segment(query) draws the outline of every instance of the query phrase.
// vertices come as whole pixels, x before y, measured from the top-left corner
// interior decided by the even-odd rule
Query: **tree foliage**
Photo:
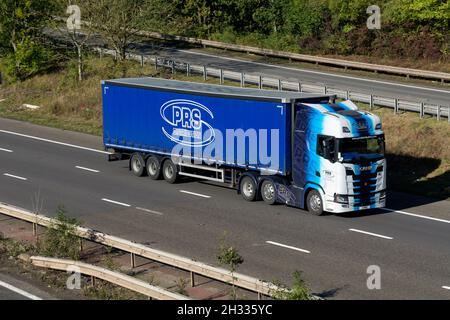
[[[8,77],[12,80],[23,80],[50,67],[51,63],[51,53],[44,44],[42,36],[42,31],[50,19],[55,7],[54,1],[48,0],[1,0],[0,5],[0,53],[6,57],[6,72]]]

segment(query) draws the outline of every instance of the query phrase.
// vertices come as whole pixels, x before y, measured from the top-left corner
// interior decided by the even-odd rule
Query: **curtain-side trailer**
[[[110,160],[129,160],[129,168],[137,177],[146,175],[155,180],[163,178],[170,183],[175,183],[182,175],[226,184],[237,189],[244,199],[250,201],[261,199],[270,204],[281,203],[309,210],[313,214],[320,215],[326,212],[348,212],[385,206],[386,194],[386,160],[384,154],[384,135],[379,117],[364,111],[359,111],[351,101],[336,102],[336,96],[310,94],[294,92],[250,89],[152,78],[126,79],[102,81],[104,140],[105,149],[113,151]]]

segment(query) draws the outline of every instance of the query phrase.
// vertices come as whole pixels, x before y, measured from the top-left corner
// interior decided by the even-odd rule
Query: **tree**
[[[234,300],[237,297],[236,293],[234,273],[236,272],[238,267],[245,261],[239,253],[237,249],[227,243],[227,233],[225,232],[222,237],[220,241],[219,251],[217,257],[220,265],[227,266],[230,271],[232,279],[232,296]]]
[[[51,53],[46,46],[42,34],[43,29],[51,18],[55,8],[53,1],[49,0],[2,0],[0,3],[0,50],[6,57],[7,72],[13,80],[23,80],[50,67]]]
[[[88,27],[93,23],[89,20],[94,16],[82,11],[81,8],[88,7],[87,5],[91,0],[56,0],[58,7],[58,11],[62,17],[67,16],[67,14],[76,14],[74,18],[65,22],[63,27],[59,29],[59,25],[55,25],[55,28],[61,32],[63,37],[68,37],[76,52],[78,69],[78,81],[82,81],[84,78],[84,50],[87,43],[91,37],[92,29]],[[71,19],[70,15],[67,19]],[[76,21],[77,18],[81,21]],[[77,11],[79,7],[80,12]],[[79,13],[79,17],[76,16]]]
[[[151,25],[150,21],[149,12],[148,8],[158,1],[146,0],[89,0],[81,8],[89,18],[91,22],[90,27],[93,31],[101,35],[103,39],[107,41],[110,46],[117,52],[119,60],[123,61],[126,57],[126,50],[128,46],[139,38],[139,32]]]

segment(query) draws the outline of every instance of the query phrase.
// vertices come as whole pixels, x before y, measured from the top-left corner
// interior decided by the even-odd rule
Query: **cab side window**
[[[319,135],[317,141],[318,141],[317,146],[317,154],[320,156],[333,162],[335,157],[335,141],[334,137],[329,136]]]

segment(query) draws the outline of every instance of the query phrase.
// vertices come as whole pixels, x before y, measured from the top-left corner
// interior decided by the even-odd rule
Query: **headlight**
[[[349,199],[348,196],[344,195],[335,195],[335,201],[336,203],[347,204],[349,203]]]

